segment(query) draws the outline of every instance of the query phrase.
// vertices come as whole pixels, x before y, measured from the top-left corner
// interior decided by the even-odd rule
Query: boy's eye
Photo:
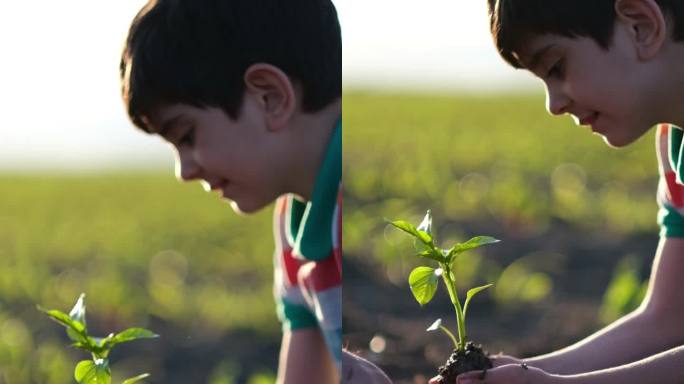
[[[193,145],[195,140],[195,129],[191,127],[187,130],[185,132],[179,139],[178,141],[178,145]]]
[[[563,61],[564,60],[560,59],[555,62],[547,72],[546,78],[562,78],[564,73]]]

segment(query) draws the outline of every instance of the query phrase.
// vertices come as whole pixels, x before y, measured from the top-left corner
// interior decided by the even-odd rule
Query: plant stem
[[[459,345],[457,340],[453,334],[453,333],[448,330],[445,326],[440,325],[439,328],[449,336],[453,342],[456,349],[459,349]]]
[[[457,349],[462,351],[465,350],[466,338],[467,338],[465,326],[465,321],[461,305],[457,295],[457,291],[454,282],[451,278],[451,272],[448,265],[444,263],[439,263],[443,271],[442,277],[447,287],[448,292],[455,309],[458,328],[458,334],[459,338],[458,342]]]

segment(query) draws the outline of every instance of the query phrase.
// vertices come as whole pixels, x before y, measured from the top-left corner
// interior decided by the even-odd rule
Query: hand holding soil
[[[488,356],[494,368],[502,366],[511,364],[515,364],[520,365],[524,360],[516,358],[512,356],[501,354],[492,356]],[[438,375],[432,378],[431,378],[428,384],[439,384],[441,379],[441,375]]]
[[[478,384],[482,383],[491,384],[551,384],[559,382],[559,376],[552,375],[538,368],[532,367],[522,363],[520,364],[509,364],[505,365],[485,371],[475,371],[462,374],[458,376],[457,384]],[[429,384],[434,384],[438,382],[432,379]]]
[[[512,356],[502,354],[498,354],[493,356],[489,356],[490,360],[491,360],[494,367],[497,367],[510,364],[519,364],[523,363],[523,360]]]

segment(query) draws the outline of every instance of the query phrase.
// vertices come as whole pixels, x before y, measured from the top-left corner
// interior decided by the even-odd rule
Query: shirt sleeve
[[[658,126],[656,141],[656,146],[658,158],[660,178],[658,188],[657,199],[659,207],[658,218],[658,223],[661,228],[661,236],[666,237],[684,237],[684,185],[678,183],[676,171],[674,171],[670,157],[671,136],[670,131],[673,127],[666,124]]]
[[[287,217],[292,199],[286,196],[278,199],[274,213],[274,237],[275,241],[274,264],[274,278],[273,291],[276,304],[276,312],[285,332],[300,329],[317,327],[318,325],[316,317],[307,304],[298,284],[297,276],[304,262],[294,257],[291,246],[288,239],[287,228],[289,224]]]

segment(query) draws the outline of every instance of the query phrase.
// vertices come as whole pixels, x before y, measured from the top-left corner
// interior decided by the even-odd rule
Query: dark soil
[[[474,345],[472,342],[467,342],[465,351],[458,351],[455,348],[444,366],[439,367],[438,371],[441,384],[455,384],[457,376],[462,373],[478,370],[492,369],[492,364],[485,351],[479,346]]]

